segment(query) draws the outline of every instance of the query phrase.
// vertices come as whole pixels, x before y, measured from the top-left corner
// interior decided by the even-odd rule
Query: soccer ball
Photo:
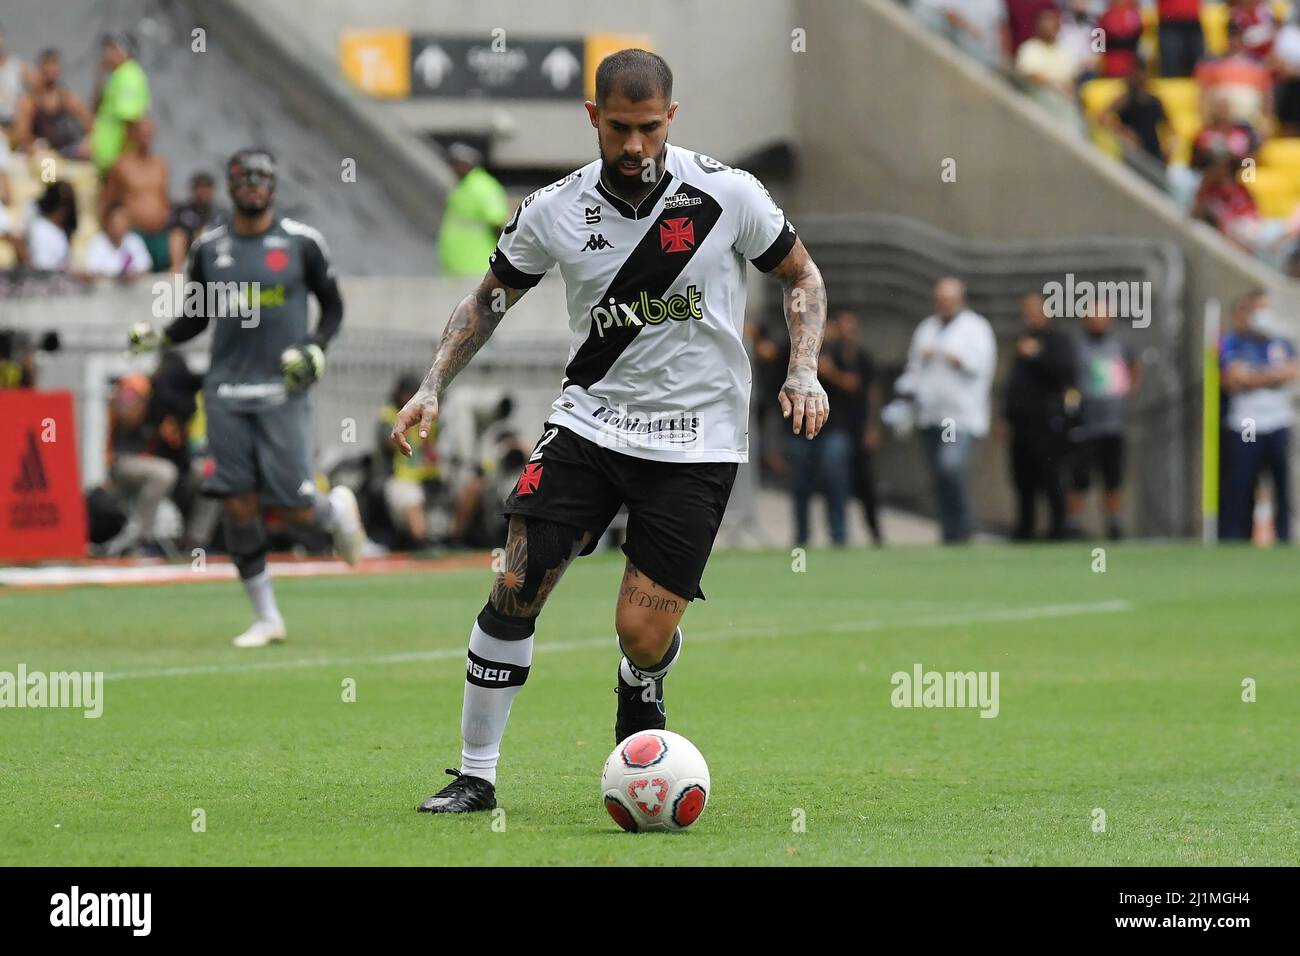
[[[664,730],[648,730],[631,735],[615,748],[606,761],[602,774],[602,793],[606,809],[617,824],[626,832],[683,830],[696,821],[706,806],[710,788],[710,777],[707,764],[700,752],[690,741],[678,734]]]

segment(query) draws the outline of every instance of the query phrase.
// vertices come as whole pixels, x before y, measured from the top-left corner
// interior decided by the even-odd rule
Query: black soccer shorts
[[[1072,480],[1073,489],[1083,493],[1090,489],[1093,471],[1100,472],[1105,491],[1114,491],[1120,487],[1123,478],[1125,443],[1121,434],[1110,434],[1090,437],[1078,441],[1073,449]]]
[[[626,504],[629,517],[624,552],[635,567],[658,584],[690,600],[705,597],[699,585],[739,467],[733,462],[665,462],[635,457],[600,446],[560,425],[548,423],[500,513],[544,519],[590,532],[592,538],[581,554],[590,554],[621,506]]]

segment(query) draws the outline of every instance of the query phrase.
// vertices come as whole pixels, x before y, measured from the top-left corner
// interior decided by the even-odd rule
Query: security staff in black
[[[233,154],[226,169],[234,214],[230,224],[203,233],[190,248],[185,286],[172,297],[175,320],[160,332],[144,321],[130,329],[130,346],[137,351],[188,341],[213,324],[211,362],[203,385],[208,442],[216,467],[202,490],[224,500],[224,539],[254,608],[257,620],[233,642],[239,647],[259,647],[286,639],[286,628],[275,602],[266,561],[267,539],[261,516],[263,505],[274,507],[290,522],[314,524],[333,533],[338,554],[351,565],[358,561],[364,537],[354,494],[343,485],[321,495],[313,477],[310,388],[325,369],[325,349],[342,324],[343,304],[323,237],[308,225],[274,215],[275,162],[268,150],[246,149]],[[321,315],[314,333],[308,330],[308,295],[316,297]]]

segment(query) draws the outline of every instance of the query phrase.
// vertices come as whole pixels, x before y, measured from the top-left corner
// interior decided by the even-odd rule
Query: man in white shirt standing
[[[139,235],[129,230],[129,219],[124,205],[116,204],[107,211],[102,227],[102,231],[94,236],[88,246],[85,258],[85,272],[96,278],[113,278],[126,281],[150,271],[151,258],[144,242]]]
[[[976,441],[988,434],[990,423],[990,395],[996,363],[996,341],[989,321],[966,306],[964,283],[955,277],[940,278],[934,289],[935,313],[920,322],[910,344],[906,373],[899,383],[899,390],[910,393],[916,403],[916,417],[934,480],[943,542],[958,543],[968,540],[974,525],[967,487],[967,466]]]

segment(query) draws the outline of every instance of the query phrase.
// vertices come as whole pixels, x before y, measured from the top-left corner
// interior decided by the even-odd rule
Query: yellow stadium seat
[[[1256,202],[1260,215],[1266,218],[1288,218],[1300,203],[1300,194],[1295,189],[1290,177],[1275,170],[1260,167],[1253,171],[1253,182],[1249,181],[1244,182]]]
[[[1286,0],[1274,0],[1272,6],[1275,18],[1279,24],[1283,23],[1290,19],[1292,12],[1292,4]]]
[[[1085,114],[1089,120],[1095,121],[1124,91],[1126,85],[1122,79],[1108,78],[1098,78],[1087,81],[1081,88],[1081,96]]]
[[[1229,11],[1227,5],[1220,3],[1202,3],[1200,17],[1205,38],[1206,50],[1210,56],[1221,56],[1226,53],[1228,46],[1228,27]]]
[[[1192,78],[1157,78],[1150,81],[1150,91],[1161,100],[1166,112],[1171,118],[1175,115],[1185,113],[1199,116],[1201,108],[1200,100],[1201,94],[1200,84]]]
[[[1300,138],[1286,137],[1277,137],[1263,143],[1259,152],[1259,165],[1286,170],[1294,169],[1300,172]]]

